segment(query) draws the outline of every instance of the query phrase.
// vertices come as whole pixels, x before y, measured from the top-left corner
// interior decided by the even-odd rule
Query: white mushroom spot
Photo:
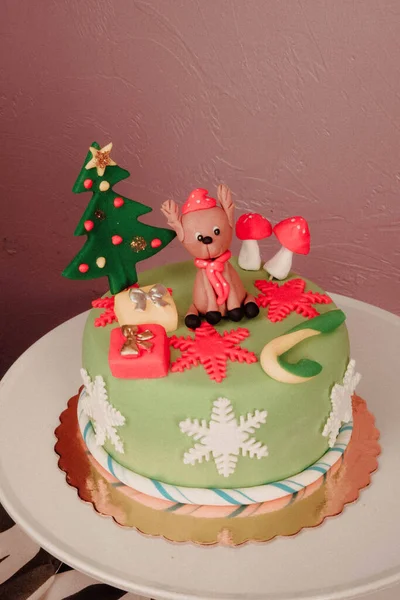
[[[191,197],[194,198],[195,196],[195,194],[192,194]]]
[[[196,203],[200,203],[200,202],[199,198],[197,201],[196,199]]]
[[[295,218],[291,218],[291,222],[295,222],[297,220]]]
[[[214,269],[210,269],[210,272],[213,273],[214,271]]]
[[[223,286],[227,286],[227,283],[225,282],[223,282]]]
[[[251,213],[249,216],[249,218],[250,220],[253,216]]]
[[[304,228],[302,231],[303,234],[306,234],[306,230]]]
[[[218,283],[216,283],[216,287],[219,287],[221,285]]]
[[[297,229],[301,229],[301,226],[299,224],[295,227],[297,227]]]

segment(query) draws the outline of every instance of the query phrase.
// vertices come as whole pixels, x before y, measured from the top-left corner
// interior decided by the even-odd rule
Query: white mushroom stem
[[[264,264],[263,269],[269,273],[273,277],[279,280],[285,279],[289,273],[291,269],[292,264],[293,252],[282,246],[280,250],[268,261]]]
[[[238,259],[238,263],[241,269],[246,270],[252,271],[252,270],[256,271],[260,270],[261,266],[261,259],[260,252],[257,240],[251,240],[243,240]]]

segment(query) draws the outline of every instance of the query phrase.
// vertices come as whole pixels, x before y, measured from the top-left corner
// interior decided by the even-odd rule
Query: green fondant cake
[[[248,213],[240,217],[235,226],[234,205],[230,189],[222,183],[217,188],[218,201],[202,188],[195,188],[182,206],[169,199],[160,206],[169,228],[150,226],[139,219],[152,209],[115,192],[113,187],[129,175],[111,156],[112,145],[92,143],[72,191],[93,194],[74,234],[87,236],[85,244],[63,272],[66,277],[84,280],[107,276],[111,294],[94,302],[84,330],[82,375],[84,384],[78,404],[78,422],[85,444],[98,463],[120,481],[144,497],[172,502],[172,511],[187,503],[199,507],[280,502],[282,495],[297,496],[335,465],[350,439],[352,427],[352,395],[360,378],[349,358],[349,342],[344,315],[315,284],[290,272],[294,254],[309,254],[310,236],[307,221],[301,216],[291,216],[273,227],[263,215]],[[162,250],[176,236],[193,260],[143,272],[137,282],[136,264]],[[257,241],[273,234],[282,246],[259,272],[262,262]],[[234,231],[242,243],[238,261],[231,258],[230,247]]]
[[[120,326],[116,323],[102,327],[95,327],[95,320],[100,314],[100,309],[91,309],[85,328],[83,343],[83,366],[93,381],[98,375],[103,378],[109,402],[124,417],[124,424],[116,427],[124,452],[118,451],[110,439],[106,439],[104,448],[116,463],[146,478],[178,486],[201,488],[248,488],[288,478],[302,471],[322,457],[328,451],[328,438],[321,435],[332,409],[331,392],[334,384],[342,382],[349,360],[349,343],[347,330],[343,318],[329,319],[328,325],[321,318],[312,328],[312,320],[293,310],[280,321],[272,322],[267,316],[268,308],[261,308],[259,316],[250,320],[245,318],[239,323],[223,320],[215,326],[219,334],[244,327],[250,333],[236,345],[253,353],[258,358],[267,343],[292,331],[301,331],[308,324],[315,333],[284,353],[278,362],[301,377],[304,364],[303,382],[297,384],[283,383],[272,378],[264,372],[259,361],[250,363],[226,361],[226,378],[219,383],[211,379],[201,364],[179,372],[169,371],[166,377],[151,379],[126,379],[114,377],[111,373],[108,359],[111,329]],[[257,446],[237,456],[237,462],[229,472],[229,476],[216,466],[218,458],[211,453],[201,461],[184,460],[198,441],[182,424],[188,420],[209,423],[216,401],[221,398],[229,401],[237,420],[256,413],[261,417],[251,430]],[[138,279],[141,287],[159,283],[171,289],[179,316],[178,329],[167,335],[195,337],[184,324],[183,319],[191,300],[196,268],[191,260],[143,272]],[[268,279],[265,271],[244,271],[239,269],[235,259],[230,259],[249,293],[256,294],[255,281]],[[318,313],[323,315],[337,308],[331,302],[318,304]],[[306,292],[323,293],[319,287],[304,278]],[[171,364],[181,356],[181,350],[171,348]],[[279,286],[300,278],[291,273]]]

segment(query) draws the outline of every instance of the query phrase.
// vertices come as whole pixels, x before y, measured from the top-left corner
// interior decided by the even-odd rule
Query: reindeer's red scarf
[[[230,287],[228,283],[225,279],[222,274],[225,264],[231,258],[231,253],[228,249],[222,255],[217,258],[208,260],[196,258],[194,262],[196,267],[201,269],[205,269],[207,277],[215,292],[217,297],[217,304],[221,305],[226,302],[229,295]]]

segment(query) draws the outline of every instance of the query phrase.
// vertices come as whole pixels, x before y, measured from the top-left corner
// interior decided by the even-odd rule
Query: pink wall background
[[[206,0],[39,0],[25,3],[3,0],[0,30],[0,178],[2,239],[1,268],[2,363],[3,369],[42,334],[90,306],[90,300],[105,291],[106,279],[87,282],[64,280],[59,274],[84,241],[71,235],[91,195],[73,195],[71,189],[91,141],[114,142],[114,158],[131,172],[131,178],[116,188],[125,195],[155,207],[145,220],[161,225],[160,204],[169,195],[182,202],[193,187],[203,186],[211,190],[222,180],[233,188],[238,211],[260,211],[274,222],[298,213],[310,222],[313,244],[311,256],[297,260],[294,267],[330,290],[352,296],[400,314],[400,10],[399,0],[352,1]],[[149,262],[156,264],[186,256],[176,241]],[[276,250],[276,243],[269,241],[263,246],[265,259]]]

